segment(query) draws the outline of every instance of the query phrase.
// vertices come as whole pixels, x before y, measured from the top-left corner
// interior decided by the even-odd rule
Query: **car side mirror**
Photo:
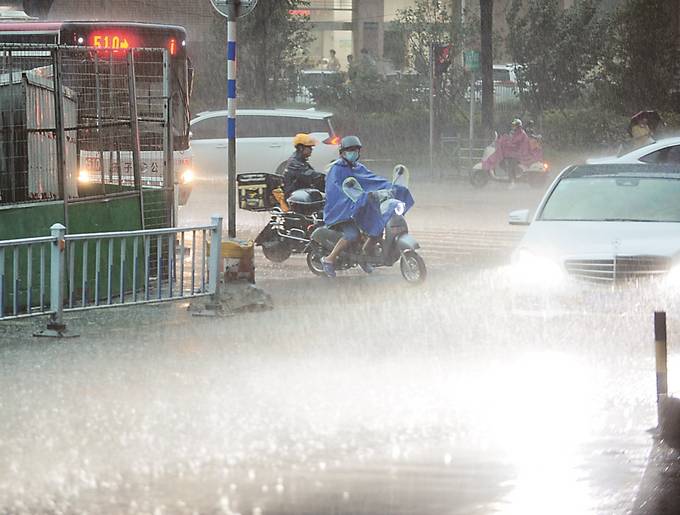
[[[510,225],[520,225],[525,226],[530,225],[530,215],[529,217],[530,212],[527,208],[522,210],[517,210],[510,213],[508,221]]]

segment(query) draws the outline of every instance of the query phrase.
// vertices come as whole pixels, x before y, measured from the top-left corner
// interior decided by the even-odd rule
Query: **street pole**
[[[236,41],[237,33],[236,21],[237,17],[237,2],[229,2],[227,6],[227,101],[228,118],[227,123],[228,152],[227,159],[228,166],[227,175],[228,196],[227,200],[228,206],[227,218],[228,234],[229,238],[236,238],[236,204],[237,200],[236,183],[236,63],[237,45]]]
[[[433,166],[434,142],[434,129],[435,125],[434,114],[434,51],[434,44],[430,44],[430,83],[429,114],[429,148],[430,170],[430,177],[434,178]]]
[[[472,153],[474,134],[474,125],[475,103],[476,99],[475,97],[476,93],[475,88],[475,75],[474,71],[471,71],[470,76],[470,98],[469,121],[469,143],[468,147],[469,155],[470,166],[472,166]]]

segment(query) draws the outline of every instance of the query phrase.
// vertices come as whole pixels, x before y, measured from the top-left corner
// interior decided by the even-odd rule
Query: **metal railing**
[[[50,228],[52,236],[0,241],[0,320],[50,313],[51,319],[47,329],[61,331],[64,327],[62,315],[64,311],[156,302],[218,294],[220,270],[220,252],[209,253],[209,248],[221,249],[222,217],[214,216],[210,225],[144,230],[78,234],[65,234],[65,226],[56,223]]]

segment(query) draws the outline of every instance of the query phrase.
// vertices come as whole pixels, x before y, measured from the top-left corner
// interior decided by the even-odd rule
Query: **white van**
[[[309,161],[313,168],[322,172],[332,160],[337,159],[340,139],[335,133],[331,123],[332,113],[311,110],[277,109],[238,109],[237,113],[236,168],[237,173],[250,172],[274,172],[282,174],[287,160],[294,151],[292,140],[297,133],[309,133],[319,142],[315,148]],[[227,144],[226,131],[228,112],[224,110],[201,113],[191,121],[191,146],[193,154],[194,168],[197,178],[211,178],[226,177],[227,169]]]

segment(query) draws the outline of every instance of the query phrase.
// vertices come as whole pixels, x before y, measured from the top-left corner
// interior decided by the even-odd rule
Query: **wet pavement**
[[[654,291],[585,289],[560,302],[514,291],[504,265],[522,230],[505,226],[508,210],[531,206],[541,193],[529,189],[474,191],[456,182],[447,187],[417,182],[413,187],[418,205],[409,216],[411,231],[421,242],[431,275],[421,288],[405,284],[397,269],[380,269],[370,276],[352,271],[333,282],[312,276],[298,257],[274,266],[257,256],[258,286],[271,295],[274,308],[222,318],[192,318],[186,302],[68,314],[68,325],[82,336],[64,341],[37,340],[28,336],[45,321],[41,318],[0,324],[0,513],[303,514],[532,514],[625,514],[633,508],[652,444],[647,430],[656,424],[652,311],[667,304]],[[183,214],[189,224],[219,209],[220,194],[197,190]],[[243,235],[257,231],[263,215],[242,215]],[[669,335],[677,334],[678,322],[669,314]],[[678,364],[676,353],[669,349],[670,368]]]

